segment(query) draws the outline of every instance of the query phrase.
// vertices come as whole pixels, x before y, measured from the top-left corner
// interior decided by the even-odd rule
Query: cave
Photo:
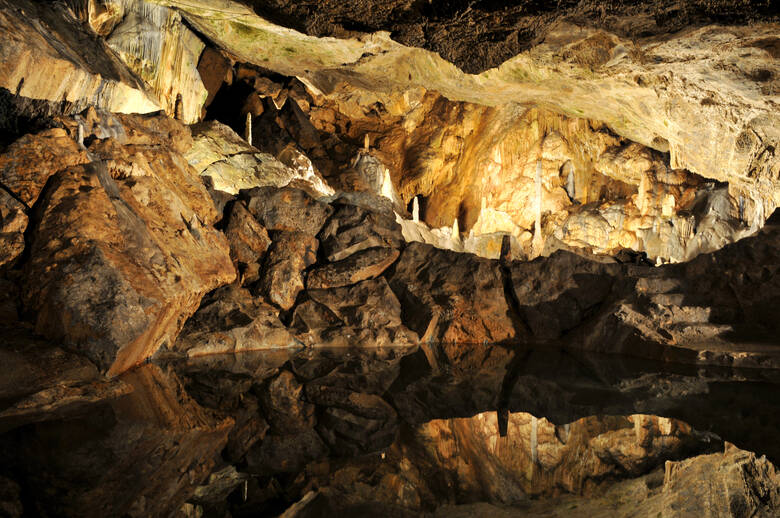
[[[498,1],[76,0],[0,0],[0,383],[0,516],[235,518],[260,516],[755,517],[780,516],[780,402],[776,396],[780,382],[780,12],[775,1]]]

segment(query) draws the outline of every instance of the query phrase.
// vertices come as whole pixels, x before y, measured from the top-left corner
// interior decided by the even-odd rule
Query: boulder
[[[262,392],[261,399],[265,414],[273,432],[278,435],[295,434],[314,427],[315,421],[315,406],[304,398],[303,386],[290,371],[284,370],[269,382],[266,390]]]
[[[36,331],[50,339],[60,340],[80,350],[113,376],[150,357],[164,343],[172,344],[187,317],[196,310],[202,295],[236,278],[225,236],[211,227],[217,216],[206,190],[185,162],[171,150],[174,145],[121,145],[115,139],[94,141],[90,148],[99,161],[68,168],[51,176],[49,189],[37,208],[37,226],[31,235],[30,258],[26,265],[25,307],[35,315]]]
[[[21,255],[25,246],[24,233],[27,227],[28,219],[24,205],[8,193],[5,189],[0,188],[0,267],[12,262]]]
[[[231,257],[236,264],[242,286],[259,280],[259,271],[262,260],[271,243],[271,240],[265,228],[256,221],[241,202],[234,202],[231,207],[227,219],[227,225],[225,231],[230,247]]]
[[[25,135],[10,145],[0,157],[0,183],[14,195],[18,201],[30,208],[34,205],[50,176],[63,169],[90,162],[85,149],[80,148],[77,142],[62,128],[54,128],[34,134]]]
[[[314,268],[307,274],[306,285],[307,289],[323,289],[350,285],[382,274],[398,257],[400,253],[397,249],[377,247],[361,250],[339,261]]]
[[[439,249],[422,243],[411,243],[405,248],[388,279],[390,286],[403,307],[403,321],[408,327],[428,340],[451,342],[498,342],[517,338],[516,325],[505,297],[503,279],[498,262],[464,254]]]
[[[326,457],[330,451],[314,429],[309,429],[300,433],[283,435],[267,435],[263,441],[251,448],[246,457],[247,467],[248,472],[258,475],[267,476],[285,473],[297,473],[309,462]]]
[[[302,190],[290,187],[285,187],[280,189],[271,187],[257,187],[241,193],[241,197],[245,202],[248,210],[257,220],[269,230],[276,231],[295,231],[312,236],[318,233],[333,210],[328,204],[318,201]]]
[[[173,347],[175,351],[185,352],[190,357],[209,354],[232,353],[299,346],[300,344],[278,319],[278,310],[263,301],[253,297],[248,290],[234,284],[219,289],[205,298],[200,308],[187,322]]]
[[[266,255],[259,283],[260,292],[270,301],[285,310],[290,309],[295,303],[298,293],[304,288],[303,271],[315,262],[318,242],[312,235],[298,231],[279,231],[273,233],[273,242]]]
[[[316,171],[305,156],[296,151],[289,151],[279,157],[289,161],[290,166],[267,153],[261,152],[250,144],[226,125],[215,120],[193,125],[194,143],[185,153],[185,157],[200,175],[211,177],[216,189],[237,195],[240,190],[266,186],[280,188],[294,182],[303,183],[302,188],[314,192],[316,196],[329,195],[334,192]]]
[[[305,292],[305,297],[293,313],[293,325],[298,332],[297,336],[309,345],[351,347],[358,345],[362,347],[410,347],[417,343],[417,336],[403,325],[401,318],[401,305],[383,277],[371,280],[366,280],[350,286],[327,289],[310,289]]]
[[[375,202],[373,207],[369,207],[374,199],[365,200],[346,198],[341,197],[331,202],[335,209],[333,215],[321,230],[319,237],[323,254],[330,261],[338,261],[358,251],[370,248],[381,247],[400,249],[404,241],[401,231],[401,227],[396,222],[392,210],[385,212],[381,210],[381,204]]]
[[[312,383],[306,385],[306,398],[321,408],[321,416],[316,427],[334,453],[345,455],[359,455],[381,450],[388,447],[394,442],[398,429],[398,418],[394,409],[379,396],[321,384]]]

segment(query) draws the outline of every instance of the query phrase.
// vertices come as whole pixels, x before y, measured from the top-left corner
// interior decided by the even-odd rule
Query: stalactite
[[[412,218],[415,223],[419,222],[419,203],[418,198],[416,195],[413,199],[412,206]]]
[[[246,127],[245,125],[246,140],[250,146],[251,144],[252,146],[252,117],[251,113],[247,113],[246,118]]]
[[[370,143],[370,139],[368,134],[365,134],[364,137],[364,142],[363,149],[364,153],[368,153],[369,151]]]
[[[575,178],[574,167],[573,163],[569,162],[569,170],[567,178],[567,193],[572,202],[576,201],[575,182]]]

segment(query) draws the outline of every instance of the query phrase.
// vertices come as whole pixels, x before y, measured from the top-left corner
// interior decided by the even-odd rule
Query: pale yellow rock
[[[206,45],[183,24],[180,14],[174,10],[142,0],[122,0],[124,12],[121,22],[115,26],[106,39],[107,44],[120,56],[135,73],[149,84],[160,100],[166,113],[189,124],[200,121],[201,111],[208,95],[197,69],[198,58]]]
[[[24,97],[58,102],[67,101],[75,104],[74,111],[79,111],[89,105],[120,113],[146,113],[158,111],[161,107],[155,96],[100,40],[73,49],[69,42],[90,39],[78,20],[62,5],[33,3],[27,0],[0,0],[0,31],[3,35],[3,43],[0,47],[0,86]]]

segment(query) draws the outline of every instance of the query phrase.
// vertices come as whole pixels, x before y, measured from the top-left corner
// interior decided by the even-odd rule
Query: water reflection
[[[442,503],[482,500],[513,502],[526,496],[582,491],[608,477],[638,476],[669,460],[721,449],[723,440],[780,462],[780,446],[775,439],[780,423],[780,401],[775,396],[780,380],[780,371],[688,366],[551,349],[444,343],[431,345],[427,351],[336,349],[275,350],[172,360],[141,367],[117,381],[131,388],[45,415],[37,412],[35,422],[14,421],[2,436],[2,476],[20,482],[23,504],[43,515],[109,516],[168,516],[186,501],[217,511],[229,509],[233,516],[279,513],[310,491],[332,485],[357,500],[384,490],[383,503],[406,509],[431,509]],[[575,463],[574,455],[589,455],[589,468]]]

